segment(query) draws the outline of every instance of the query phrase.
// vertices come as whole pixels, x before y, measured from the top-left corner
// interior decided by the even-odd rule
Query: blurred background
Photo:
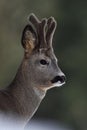
[[[54,16],[57,21],[58,24],[56,32],[54,38],[54,47],[57,58],[58,57],[59,61],[59,65],[60,67],[66,75],[67,79],[67,81],[64,87],[52,89],[53,90],[49,90],[45,98],[33,118],[36,119],[53,120],[60,123],[70,127],[74,129],[75,130],[87,130],[87,81],[86,77],[87,67],[87,16],[87,1],[85,0],[30,0],[10,0],[8,1],[4,0],[0,0],[0,86],[2,87],[6,86],[11,82],[15,75],[23,57],[23,49],[21,45],[21,37],[22,31],[24,27],[28,22],[27,18],[30,13],[35,13],[39,18],[46,17]]]

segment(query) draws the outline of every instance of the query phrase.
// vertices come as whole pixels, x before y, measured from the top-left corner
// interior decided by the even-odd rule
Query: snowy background
[[[22,124],[17,123],[17,121],[15,124],[15,121],[7,119],[5,117],[4,121],[3,118],[0,118],[0,130],[71,130],[73,129],[68,128],[68,127],[61,124],[55,121],[49,120],[32,120],[26,125],[24,129],[23,129]]]

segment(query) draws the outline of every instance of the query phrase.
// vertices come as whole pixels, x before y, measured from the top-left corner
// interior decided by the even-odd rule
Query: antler
[[[56,27],[57,23],[56,25],[56,22],[53,17],[50,17],[48,20],[45,18],[40,21],[34,14],[31,14],[29,18],[29,21],[34,28],[36,32],[37,36],[37,37],[39,48],[45,48],[53,46],[52,45],[52,41],[53,37]]]
[[[46,48],[47,47],[45,35],[45,31],[47,22],[46,18],[45,18],[40,21],[39,20],[34,14],[31,14],[29,18],[29,20],[32,25],[32,27],[33,25],[36,31],[37,36],[38,38],[39,48]]]
[[[47,22],[48,30],[47,31],[46,38],[47,44],[51,47],[52,46],[52,42],[54,34],[57,24],[54,18],[52,17],[50,17]]]

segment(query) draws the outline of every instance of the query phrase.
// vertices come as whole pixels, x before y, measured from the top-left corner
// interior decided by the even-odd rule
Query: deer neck
[[[46,92],[35,87],[35,86],[31,81],[30,79],[32,78],[30,77],[29,76],[27,80],[26,75],[24,75],[23,64],[21,64],[20,69],[19,67],[18,73],[17,73],[15,78],[9,87],[8,91],[12,96],[16,105],[17,112],[18,116],[19,116],[25,119],[26,120],[32,119],[31,118],[39,106],[40,103],[44,97]]]

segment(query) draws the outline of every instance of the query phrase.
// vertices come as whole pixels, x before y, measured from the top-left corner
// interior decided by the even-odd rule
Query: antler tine
[[[47,24],[48,26],[49,29],[51,25],[54,20],[54,19],[55,18],[52,17],[48,18]]]
[[[47,22],[48,28],[46,36],[46,38],[48,45],[52,46],[52,41],[53,37],[57,24],[54,18],[52,17],[50,17]]]
[[[47,43],[46,45],[46,36],[45,38],[46,34],[45,33],[47,21],[45,17],[44,20],[43,18],[40,24],[40,30],[39,34],[40,42],[40,48],[42,48],[46,47]]]
[[[32,13],[29,17],[29,21],[37,30],[40,22],[38,18]]]

